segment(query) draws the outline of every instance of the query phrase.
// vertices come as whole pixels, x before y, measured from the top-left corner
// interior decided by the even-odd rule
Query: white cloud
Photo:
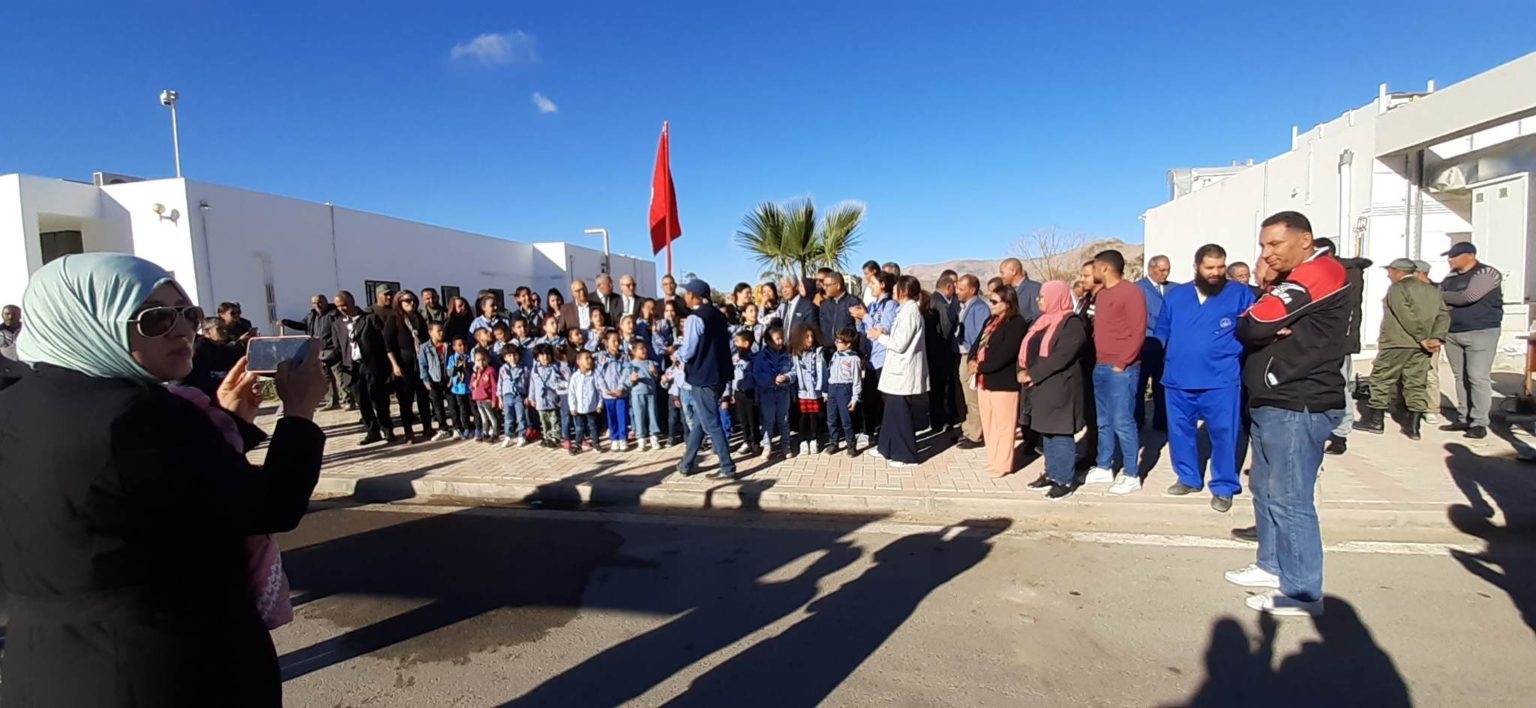
[[[547,114],[558,113],[558,107],[554,102],[539,92],[534,92],[531,98],[533,103],[538,109],[540,113]]]
[[[451,58],[458,60],[473,61],[485,65],[527,64],[537,61],[536,38],[520,30],[509,33],[490,33],[482,34],[468,41],[457,44],[450,51]]]

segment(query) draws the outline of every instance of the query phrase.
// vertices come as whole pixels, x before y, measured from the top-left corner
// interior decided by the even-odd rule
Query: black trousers
[[[869,399],[883,398],[882,415],[882,423],[878,445],[878,451],[888,460],[914,464],[918,462],[917,444],[913,419],[913,400],[919,396],[907,396],[888,394],[880,394]]]
[[[1144,341],[1141,352],[1140,376],[1135,393],[1134,419],[1138,427],[1145,427],[1145,404],[1146,390],[1150,385],[1153,402],[1153,428],[1160,431],[1167,431],[1167,421],[1165,397],[1165,390],[1161,382],[1164,366],[1164,348],[1160,340],[1148,336]]]
[[[402,423],[405,434],[410,435],[413,428],[419,420],[424,435],[429,436],[433,434],[431,419],[430,396],[413,363],[409,369],[403,369],[404,377],[394,380],[396,390],[395,393],[399,401]]]
[[[958,413],[955,409],[958,370],[956,357],[947,352],[940,353],[929,356],[930,390],[928,396],[929,424],[934,430],[957,423],[959,419]]]
[[[758,448],[761,437],[760,414],[759,405],[754,391],[738,391],[734,397],[733,418],[741,428],[743,441],[753,449]]]
[[[355,381],[356,377],[354,368],[338,362],[326,366],[331,378],[336,384],[342,398],[347,405],[355,405],[357,400],[355,394]]]
[[[865,374],[862,388],[863,398],[854,414],[854,426],[857,431],[873,438],[879,433],[884,415],[884,396],[879,392],[878,387],[881,371],[877,369],[868,369]]]
[[[449,399],[456,413],[456,423],[461,434],[475,432],[478,428],[478,415],[477,408],[468,393],[464,394],[448,394]]]
[[[393,389],[391,378],[388,372],[374,372],[368,366],[354,365],[352,373],[354,399],[358,404],[365,425],[369,433],[389,437],[393,436],[393,422],[390,410],[390,395]]]
[[[438,383],[428,383],[426,392],[429,397],[434,418],[439,430],[462,429],[457,413],[449,402],[450,395],[447,390],[446,384]]]

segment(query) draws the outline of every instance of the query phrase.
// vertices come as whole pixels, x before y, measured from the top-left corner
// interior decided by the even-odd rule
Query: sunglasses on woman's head
[[[174,330],[179,316],[191,324],[194,331],[200,329],[205,316],[203,310],[197,306],[176,307],[166,306],[157,306],[144,309],[127,322],[136,326],[141,336],[152,338],[165,336]]]

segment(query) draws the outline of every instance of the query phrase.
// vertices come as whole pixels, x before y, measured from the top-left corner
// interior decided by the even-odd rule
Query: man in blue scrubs
[[[1242,416],[1241,364],[1244,345],[1235,336],[1239,318],[1256,301],[1251,290],[1226,278],[1226,253],[1220,245],[1207,244],[1195,253],[1196,280],[1173,288],[1165,296],[1153,336],[1162,342],[1165,354],[1162,382],[1165,389],[1170,455],[1178,479],[1166,492],[1179,497],[1205,488],[1197,437],[1199,424],[1203,423],[1211,444],[1209,484],[1214,511],[1228,512],[1234,495],[1241,491],[1237,467],[1237,445]]]

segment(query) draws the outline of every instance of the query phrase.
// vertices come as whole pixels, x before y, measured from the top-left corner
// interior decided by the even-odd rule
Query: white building
[[[169,269],[197,303],[210,311],[223,301],[241,302],[245,316],[266,332],[275,332],[274,322],[282,318],[301,319],[312,295],[350,290],[363,306],[371,302],[373,286],[383,282],[414,290],[432,286],[447,295],[461,294],[473,301],[481,290],[498,290],[509,296],[517,286],[528,285],[541,295],[553,286],[566,293],[573,278],[593,279],[602,270],[603,252],[559,242],[529,244],[465,232],[334,206],[183,179],[129,181],[99,174],[95,184],[11,174],[0,176],[0,303],[19,303],[30,274],[50,260],[69,253],[112,251],[136,254]],[[610,256],[612,276],[633,275],[641,295],[653,294],[657,282],[654,262],[621,255]]]
[[[1168,254],[1177,280],[1188,280],[1194,252],[1202,243],[1218,243],[1228,250],[1229,261],[1253,262],[1258,254],[1258,226],[1267,215],[1284,210],[1300,211],[1311,220],[1316,235],[1331,237],[1345,256],[1367,256],[1380,266],[1400,257],[1430,261],[1434,280],[1450,270],[1441,254],[1454,242],[1471,241],[1479,247],[1479,258],[1504,272],[1505,330],[1512,338],[1529,330],[1536,289],[1536,179],[1536,57],[1534,53],[1437,91],[1432,82],[1425,92],[1391,93],[1383,84],[1375,100],[1305,132],[1292,128],[1291,150],[1269,160],[1241,168],[1185,192],[1143,214],[1146,254]],[[1372,268],[1367,275],[1362,341],[1368,347],[1374,346],[1388,280],[1382,268]],[[1506,348],[1525,344],[1506,340]]]

